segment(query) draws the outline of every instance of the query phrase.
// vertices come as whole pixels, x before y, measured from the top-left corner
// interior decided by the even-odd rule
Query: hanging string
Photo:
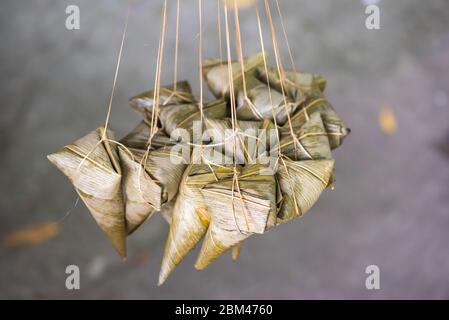
[[[223,64],[223,55],[222,40],[222,36],[221,17],[221,0],[217,0],[217,23],[218,35],[219,49],[220,63],[221,67]]]
[[[158,50],[155,79],[153,99],[153,104],[151,116],[150,129],[150,135],[147,144],[147,148],[140,162],[138,173],[138,177],[142,177],[143,173],[146,169],[147,162],[151,148],[152,144],[152,140],[154,136],[159,130],[157,122],[158,120],[159,103],[160,91],[160,86],[161,72],[163,61],[164,48],[165,42],[166,29],[167,7],[167,0],[164,0],[162,11],[162,20]],[[139,190],[141,190],[141,179],[139,179]]]
[[[226,30],[225,34],[226,36],[227,58],[228,73],[229,89],[230,100],[231,112],[231,122],[233,134],[233,156],[235,156],[236,148],[235,134],[236,120],[236,107],[234,87],[232,61],[230,45],[230,38],[228,12],[228,8],[227,1],[229,0],[224,0],[225,25]]]
[[[116,65],[110,97],[107,109],[106,117],[104,127],[102,133],[101,131],[100,139],[90,151],[86,154],[78,165],[76,171],[78,173],[85,162],[96,149],[99,145],[105,141],[114,142],[113,140],[108,139],[107,134],[112,107],[113,100],[115,93],[119,70],[124,46],[128,28],[128,24],[131,11],[131,4],[132,0],[128,0],[127,7],[127,12],[123,31],[121,41],[118,57]],[[129,149],[125,147],[127,151]]]
[[[75,201],[73,206],[65,213],[66,214],[54,223],[59,224],[61,224],[70,216],[73,211],[77,206],[79,202],[80,198],[80,196],[78,195]]]
[[[285,26],[284,19],[278,0],[276,0],[276,4],[277,10],[279,16],[282,29],[283,33],[284,40],[287,48],[290,60],[291,65],[295,76],[295,80],[299,74],[297,70],[292,51],[288,37]],[[284,78],[284,81],[288,81],[291,85],[295,86],[299,91],[301,97],[304,97],[304,91],[300,85],[295,82],[292,83],[292,82],[287,79]],[[307,111],[305,111],[305,115],[306,121],[309,121],[310,119]]]
[[[199,20],[199,70],[200,92],[200,99],[199,104],[200,110],[201,126],[203,126],[204,115],[203,112],[203,87],[202,70],[203,66],[202,55],[203,37],[202,30],[202,0],[198,0]]]
[[[277,142],[280,145],[280,139],[277,122],[274,110],[270,83],[269,79],[267,62],[265,54],[263,34],[261,25],[261,21],[259,11],[258,5],[256,5],[256,13],[258,24],[259,34],[261,46],[263,54],[264,66],[268,87],[271,106],[273,114],[273,118],[276,130]],[[287,166],[284,160],[285,155],[283,155],[280,147],[278,147],[277,150],[278,155],[275,167],[276,167],[279,159],[280,159],[285,170],[288,180],[290,188],[293,190],[293,179],[290,174]],[[293,200],[297,214],[298,214],[298,208],[296,196],[293,192]]]
[[[234,169],[233,180],[231,188],[232,206],[232,212],[235,224],[240,233],[240,229],[237,221],[235,209],[235,198],[234,194],[235,180],[237,178],[236,161],[235,154],[236,156],[236,143],[235,130],[236,126],[235,111],[235,98],[234,87],[233,74],[231,53],[230,44],[229,20],[228,17],[228,0],[224,0],[224,5],[225,27],[227,58],[228,75],[229,87],[230,103],[231,109],[231,123],[233,135],[233,155]]]
[[[177,90],[178,74],[178,61],[179,41],[179,30],[180,10],[180,0],[177,0],[176,9],[176,22],[175,41],[175,55],[174,78],[173,82],[174,82],[174,92],[175,94]]]
[[[236,41],[236,47],[240,64],[241,66],[241,74],[242,78],[243,90],[245,98],[247,98],[247,91],[245,75],[245,69],[241,39],[241,35],[239,19],[239,11],[238,7],[237,2],[238,1],[234,0],[234,19],[235,23]]]
[[[289,55],[292,68],[296,75],[297,71],[296,65],[295,63],[292,52],[290,44],[288,38],[284,21],[283,15],[278,0],[275,0],[278,14],[279,16],[284,38],[288,52]]]
[[[162,13],[162,23],[161,32],[158,51],[158,57],[156,73],[155,82],[155,86],[153,100],[153,104],[151,122],[151,132],[148,144],[149,144],[148,149],[149,150],[151,146],[151,142],[154,135],[158,130],[157,126],[157,122],[159,109],[160,85],[162,69],[165,42],[167,13],[167,0],[164,0],[164,3]]]
[[[284,70],[280,59],[279,48],[275,31],[272,17],[270,7],[267,0],[265,0],[265,6],[266,12],[270,26],[271,33],[276,64],[280,81],[281,91],[283,96],[284,102],[284,108],[287,115],[288,124],[289,124],[290,133],[295,142],[295,149],[298,145],[306,155],[312,160],[312,157],[309,152],[308,152],[297,138],[294,133],[290,115],[290,113],[287,107],[287,100],[285,91],[284,76]]]
[[[239,16],[238,12],[239,12],[238,6],[235,0],[234,1],[234,16],[236,35],[236,49],[241,68],[241,73],[244,99],[248,106],[256,117],[260,120],[263,120],[263,114],[262,116],[256,107],[248,97],[247,90],[247,86],[245,76],[245,67],[243,53],[241,37],[240,25],[239,20]]]
[[[260,16],[258,4],[256,4],[256,15],[258,24],[259,38],[261,46],[261,48],[263,56],[264,67],[266,76],[266,81],[267,83],[270,102],[272,113],[274,123],[276,130],[275,129],[278,143],[280,142],[280,138],[279,133],[277,120],[273,104],[273,101],[271,88],[271,84],[269,80],[267,61],[266,57],[264,41],[262,29]],[[278,152],[280,156],[280,148]]]
[[[118,73],[120,66],[122,55],[124,45],[126,37],[128,26],[129,19],[131,8],[131,0],[128,0],[127,14],[126,15],[125,24],[122,36],[119,52],[118,58],[116,66],[111,93],[108,106],[105,122],[103,136],[102,134],[102,139],[107,139],[106,133],[108,128],[110,116],[112,109],[112,104],[115,92],[118,77]]]

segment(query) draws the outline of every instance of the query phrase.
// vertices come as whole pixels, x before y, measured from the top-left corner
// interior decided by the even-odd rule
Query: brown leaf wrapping
[[[136,230],[140,225],[152,216],[154,212],[160,210],[164,204],[175,197],[184,170],[186,165],[181,162],[179,164],[171,162],[171,148],[175,143],[160,130],[155,134],[151,140],[151,147],[145,162],[142,159],[146,152],[150,136],[150,126],[143,121],[120,141],[127,149],[119,146],[120,157],[123,173],[123,188],[126,198],[126,211],[127,231],[129,235]]]
[[[278,125],[282,125],[287,121],[288,117],[287,115],[296,111],[299,107],[302,101],[303,100],[293,100],[288,97],[284,98],[283,94],[272,88],[270,89],[267,85],[259,80],[254,76],[250,77],[246,76],[247,96],[245,96],[245,90],[239,90],[237,94],[237,118],[243,120],[261,120],[266,119],[273,120],[275,117]]]
[[[111,144],[106,140],[102,141],[104,129],[100,128],[80,139],[53,154],[48,155],[48,159],[56,166],[67,176],[86,205],[99,226],[107,235],[120,255],[126,257],[126,248],[125,213],[121,187],[121,170],[117,153],[117,149],[115,145]],[[107,138],[113,140],[114,138],[112,133],[108,131],[106,135]]]
[[[278,224],[282,223],[301,216],[309,210],[318,199],[322,192],[327,186],[332,175],[334,164],[334,160],[317,160],[297,161],[285,160],[280,164],[277,177],[283,197],[281,207],[278,216]]]
[[[282,154],[293,160],[309,160],[332,159],[332,156],[328,137],[323,124],[320,113],[314,113],[310,116],[310,120],[306,122],[300,127],[295,127],[294,138],[291,134],[290,130],[285,130],[281,133],[280,148]]]
[[[273,175],[260,175],[261,170],[265,168],[258,164],[244,167],[238,181],[235,179],[227,180],[209,184],[202,188],[201,190],[212,216],[210,225],[202,245],[195,267],[200,270],[203,269],[229,249],[235,246],[253,234],[262,234],[267,229],[275,225],[276,221],[276,183]]]
[[[129,234],[134,231],[156,211],[160,211],[163,205],[174,198],[177,192],[186,165],[181,162],[179,164],[172,161],[171,147],[165,147],[154,150],[150,150],[146,158],[144,150],[130,148],[127,152],[121,147],[119,147],[122,163],[124,175],[124,180],[123,184],[126,197],[126,212],[127,230]],[[147,161],[142,161],[145,157]]]
[[[194,247],[204,234],[209,226],[210,218],[210,214],[205,201],[200,191],[201,187],[213,181],[219,180],[230,177],[234,174],[234,167],[213,167],[213,173],[207,164],[190,164],[185,171],[179,188],[179,192],[174,206],[173,215],[167,240],[163,259],[159,276],[159,285],[163,283],[174,269]]]
[[[220,119],[214,119],[204,118],[205,129],[204,140],[211,143],[212,147],[217,151],[237,159],[239,164],[250,163],[255,163],[258,157],[259,151],[269,151],[270,142],[269,140],[269,130],[275,128],[269,120],[261,121],[237,121],[236,128],[236,140],[232,135],[232,121],[230,118]],[[234,152],[234,142],[235,144],[235,155]]]
[[[201,117],[201,113],[198,104],[186,104],[184,105],[168,105],[161,109],[159,114],[159,118],[166,133],[170,136],[177,129],[184,129],[188,131],[190,135],[190,139],[192,140],[193,125],[194,121],[200,121]],[[226,102],[223,100],[219,99],[206,104],[203,107],[203,113],[205,117],[212,118],[223,118],[227,116],[228,112]],[[201,137],[197,137],[198,141],[200,141]]]
[[[120,142],[127,147],[144,150],[147,148],[150,136],[150,127],[145,121],[141,121],[130,133],[120,140]],[[172,146],[176,144],[176,141],[171,140],[160,128],[153,137],[151,141],[151,148],[155,149],[167,146]]]
[[[209,59],[204,62],[202,72],[210,90],[218,98],[229,98],[230,89],[229,72],[227,61],[222,61],[218,59]],[[257,71],[257,67],[263,65],[263,53],[262,52],[250,56],[244,60],[245,78],[253,77]],[[233,81],[234,79],[234,89],[236,93],[241,90],[243,85],[242,78],[242,71],[240,62],[235,61],[231,63]]]
[[[283,83],[284,91],[287,96],[295,101],[297,101],[305,95],[310,95],[317,89],[324,93],[327,82],[323,75],[318,74],[289,71],[284,72],[285,77]],[[267,75],[270,86],[280,92],[282,92],[282,83],[281,83],[278,70],[274,68],[268,68],[268,74],[264,67],[258,67],[258,78],[267,84]]]
[[[305,103],[304,107],[296,112],[291,118],[292,126],[295,128],[301,128],[307,120],[305,112],[310,116],[314,113],[320,113],[325,129],[328,135],[329,143],[332,149],[339,147],[343,142],[346,136],[350,133],[350,129],[345,124],[335,111],[332,106],[322,93],[315,92],[315,94],[309,97]],[[280,128],[281,132],[286,132],[290,130],[288,123]]]
[[[182,104],[191,103],[195,102],[195,98],[191,93],[191,89],[190,84],[186,81],[181,81],[176,84],[176,92],[175,89],[175,85],[164,86],[160,88],[159,101],[159,107],[174,104]],[[154,90],[149,90],[131,98],[129,102],[130,107],[139,112],[143,114],[145,121],[150,124],[151,122],[151,114],[154,102]]]

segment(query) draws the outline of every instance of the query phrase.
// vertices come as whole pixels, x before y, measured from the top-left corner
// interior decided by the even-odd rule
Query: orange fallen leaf
[[[2,245],[8,248],[20,246],[32,245],[36,245],[41,243],[49,239],[54,237],[59,234],[59,225],[56,223],[48,223],[44,224],[36,225],[17,230],[5,236],[2,240]]]
[[[382,131],[386,134],[391,135],[395,134],[395,133],[397,129],[397,123],[395,114],[393,110],[393,109],[388,106],[384,106],[380,112],[379,117],[379,125]]]

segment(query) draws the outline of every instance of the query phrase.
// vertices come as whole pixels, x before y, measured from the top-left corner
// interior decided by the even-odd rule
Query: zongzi
[[[240,175],[227,180],[211,183],[203,187],[201,190],[212,216],[209,228],[203,242],[202,247],[195,266],[198,269],[203,269],[226,251],[237,245],[253,234],[262,234],[269,228],[275,225],[276,221],[276,183],[273,175],[260,175],[263,165],[257,164],[244,167]]]
[[[118,253],[123,257],[126,257],[126,242],[125,211],[121,187],[122,175],[116,145],[110,143],[110,140],[115,140],[112,132],[99,128],[71,144],[66,146],[55,153],[48,155],[48,159],[62,171],[67,176],[74,186],[77,192],[86,205],[99,226],[106,234],[113,244]]]

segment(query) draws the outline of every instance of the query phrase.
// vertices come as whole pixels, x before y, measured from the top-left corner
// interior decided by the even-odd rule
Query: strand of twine
[[[218,36],[219,48],[220,64],[222,67],[223,63],[223,56],[222,39],[222,35],[221,16],[221,0],[217,0],[217,24]]]
[[[120,47],[114,75],[110,98],[109,100],[104,127],[104,131],[101,132],[100,139],[95,145],[83,158],[76,169],[75,174],[78,174],[81,168],[84,164],[87,159],[91,160],[90,156],[102,142],[117,142],[113,140],[107,138],[107,132],[111,113],[112,111],[112,105],[115,93],[118,76],[124,46],[128,28],[128,24],[131,11],[131,5],[132,1],[128,0],[127,6],[127,10],[124,27],[122,35]],[[128,151],[130,150],[125,147]]]
[[[285,73],[283,69],[282,63],[280,57],[279,48],[275,31],[270,7],[267,0],[265,0],[265,7],[267,16],[269,21],[272,38],[273,46],[278,74],[281,81],[281,89],[284,101],[284,106],[288,121],[291,135],[295,141],[295,149],[298,145],[308,157],[312,159],[311,155],[308,152],[304,147],[299,140],[297,140],[293,130],[293,128],[289,111],[287,107],[287,101],[285,91],[284,81],[282,80]]]
[[[70,216],[73,211],[77,206],[79,202],[80,198],[80,196],[78,195],[75,201],[73,206],[66,212],[64,216],[55,222],[57,224],[61,224]]]
[[[245,68],[243,60],[243,51],[241,43],[241,36],[239,18],[239,14],[238,16],[239,9],[237,4],[237,0],[233,0],[234,9],[235,34],[236,42],[236,47],[238,51],[239,60],[241,65],[242,80],[244,91],[245,99],[249,100],[247,96],[246,85],[245,72]],[[240,188],[238,175],[235,164],[234,169],[234,173],[235,181],[241,204],[246,226],[249,232],[249,228],[248,215],[249,214],[240,189]],[[235,100],[234,101],[234,109],[235,124],[237,128],[237,120]],[[238,137],[236,137],[235,140],[233,153],[236,158],[236,144]],[[232,91],[231,95],[235,98],[234,85],[232,85]],[[234,81],[232,77],[232,84]],[[232,72],[232,65],[231,70]]]
[[[200,110],[200,116],[201,128],[203,129],[204,125],[203,100],[203,82],[202,75],[203,63],[202,59],[203,43],[203,33],[202,26],[203,28],[202,17],[202,0],[198,0],[198,5],[199,27],[199,45],[198,49],[199,61],[199,74],[200,96],[199,106]],[[202,139],[201,140],[201,157],[203,156],[203,152]]]
[[[236,111],[235,96],[232,65],[232,61],[230,45],[229,19],[228,16],[228,0],[224,0],[224,7],[226,34],[227,61],[228,70],[229,90],[230,94],[231,116],[231,124],[233,133],[233,153],[234,171],[231,190],[232,196],[232,212],[234,219],[235,224],[237,229],[241,232],[237,222],[236,214],[235,209],[235,201],[234,188],[235,180],[238,179],[236,161],[235,157],[236,153],[236,138],[235,133],[237,121],[236,118]]]
[[[160,87],[160,81],[161,77],[163,60],[165,41],[166,31],[167,9],[167,0],[164,0],[161,17],[162,23],[160,32],[160,36],[158,48],[156,71],[154,88],[153,101],[153,105],[151,117],[150,135],[147,143],[147,147],[145,152],[139,164],[138,176],[139,178],[139,189],[141,193],[141,180],[140,178],[145,170],[147,165],[149,155],[152,145],[152,140],[154,136],[158,131],[157,123],[159,107]],[[142,193],[141,196],[143,197]]]
[[[296,77],[298,73],[294,60],[292,52],[286,29],[283,15],[278,0],[275,0],[276,2],[277,11],[279,16],[284,38],[288,52],[292,68]],[[284,74],[284,81],[294,85],[300,91],[301,97],[304,97],[304,91],[301,87],[288,79],[287,79]],[[308,114],[306,110],[305,112],[306,122],[310,119]]]
[[[269,80],[267,62],[265,52],[264,44],[263,35],[259,10],[258,5],[256,5],[256,14],[258,23],[259,35],[264,61],[264,67],[266,75],[269,93],[270,100],[273,116],[275,126],[276,130],[277,138],[278,143],[280,143],[280,138],[279,134],[277,121],[274,110],[272,97],[270,81]],[[284,157],[280,147],[277,151],[278,155],[275,167],[276,167],[279,159],[281,159],[287,175],[290,187],[292,187],[293,180],[289,173],[289,171],[283,158]],[[297,201],[296,199],[296,195],[293,196],[295,205]]]

